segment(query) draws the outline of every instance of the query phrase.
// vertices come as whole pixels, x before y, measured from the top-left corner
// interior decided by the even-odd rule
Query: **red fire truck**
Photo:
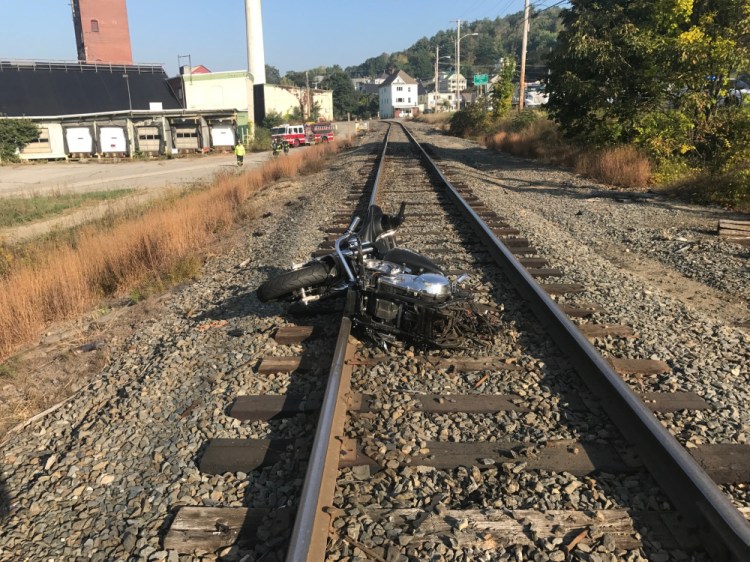
[[[319,122],[311,124],[307,125],[308,134],[308,138],[312,138],[312,142],[315,144],[329,142],[334,140],[334,128],[333,123],[327,122]]]
[[[272,141],[287,141],[291,147],[296,147],[310,143],[307,133],[306,133],[304,125],[295,125],[286,124],[271,128]]]

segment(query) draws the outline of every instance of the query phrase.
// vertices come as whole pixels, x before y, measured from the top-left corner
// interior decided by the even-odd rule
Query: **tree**
[[[279,84],[281,80],[280,71],[275,67],[267,64],[265,65],[266,81],[269,84]]]
[[[30,142],[37,139],[39,135],[39,131],[37,125],[27,119],[14,119],[0,118],[0,161],[18,161],[17,151],[21,150]]]
[[[333,105],[334,115],[336,119],[345,119],[347,115],[356,111],[358,103],[353,84],[347,73],[339,68],[328,75],[322,83],[322,87],[333,91]]]
[[[512,105],[512,98],[515,88],[512,81],[515,73],[515,63],[511,60],[506,61],[501,70],[498,81],[493,85],[492,92],[492,116],[495,121],[504,117],[511,111]]]
[[[558,36],[558,45],[551,57],[548,90],[550,95],[549,110],[568,135],[599,145],[632,142],[646,149],[658,161],[679,158],[712,171],[721,171],[750,149],[747,137],[750,116],[746,106],[728,103],[728,86],[730,78],[747,67],[750,61],[747,39],[750,28],[750,0],[572,0],[570,8],[563,11],[564,30]]]

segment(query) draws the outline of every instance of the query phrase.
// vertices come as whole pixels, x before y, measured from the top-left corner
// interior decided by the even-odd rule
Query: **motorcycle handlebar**
[[[357,227],[361,221],[361,220],[359,216],[355,216],[347,230],[347,232],[353,232]]]

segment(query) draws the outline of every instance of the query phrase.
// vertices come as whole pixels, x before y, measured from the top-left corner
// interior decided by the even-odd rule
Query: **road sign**
[[[473,80],[474,85],[484,85],[488,84],[488,74],[475,74]]]

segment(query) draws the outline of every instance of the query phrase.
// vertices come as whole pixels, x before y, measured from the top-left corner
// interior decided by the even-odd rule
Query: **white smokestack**
[[[246,16],[247,38],[248,60],[248,69],[253,78],[255,86],[266,84],[265,63],[263,41],[262,19],[261,8],[261,0],[246,0]]]

